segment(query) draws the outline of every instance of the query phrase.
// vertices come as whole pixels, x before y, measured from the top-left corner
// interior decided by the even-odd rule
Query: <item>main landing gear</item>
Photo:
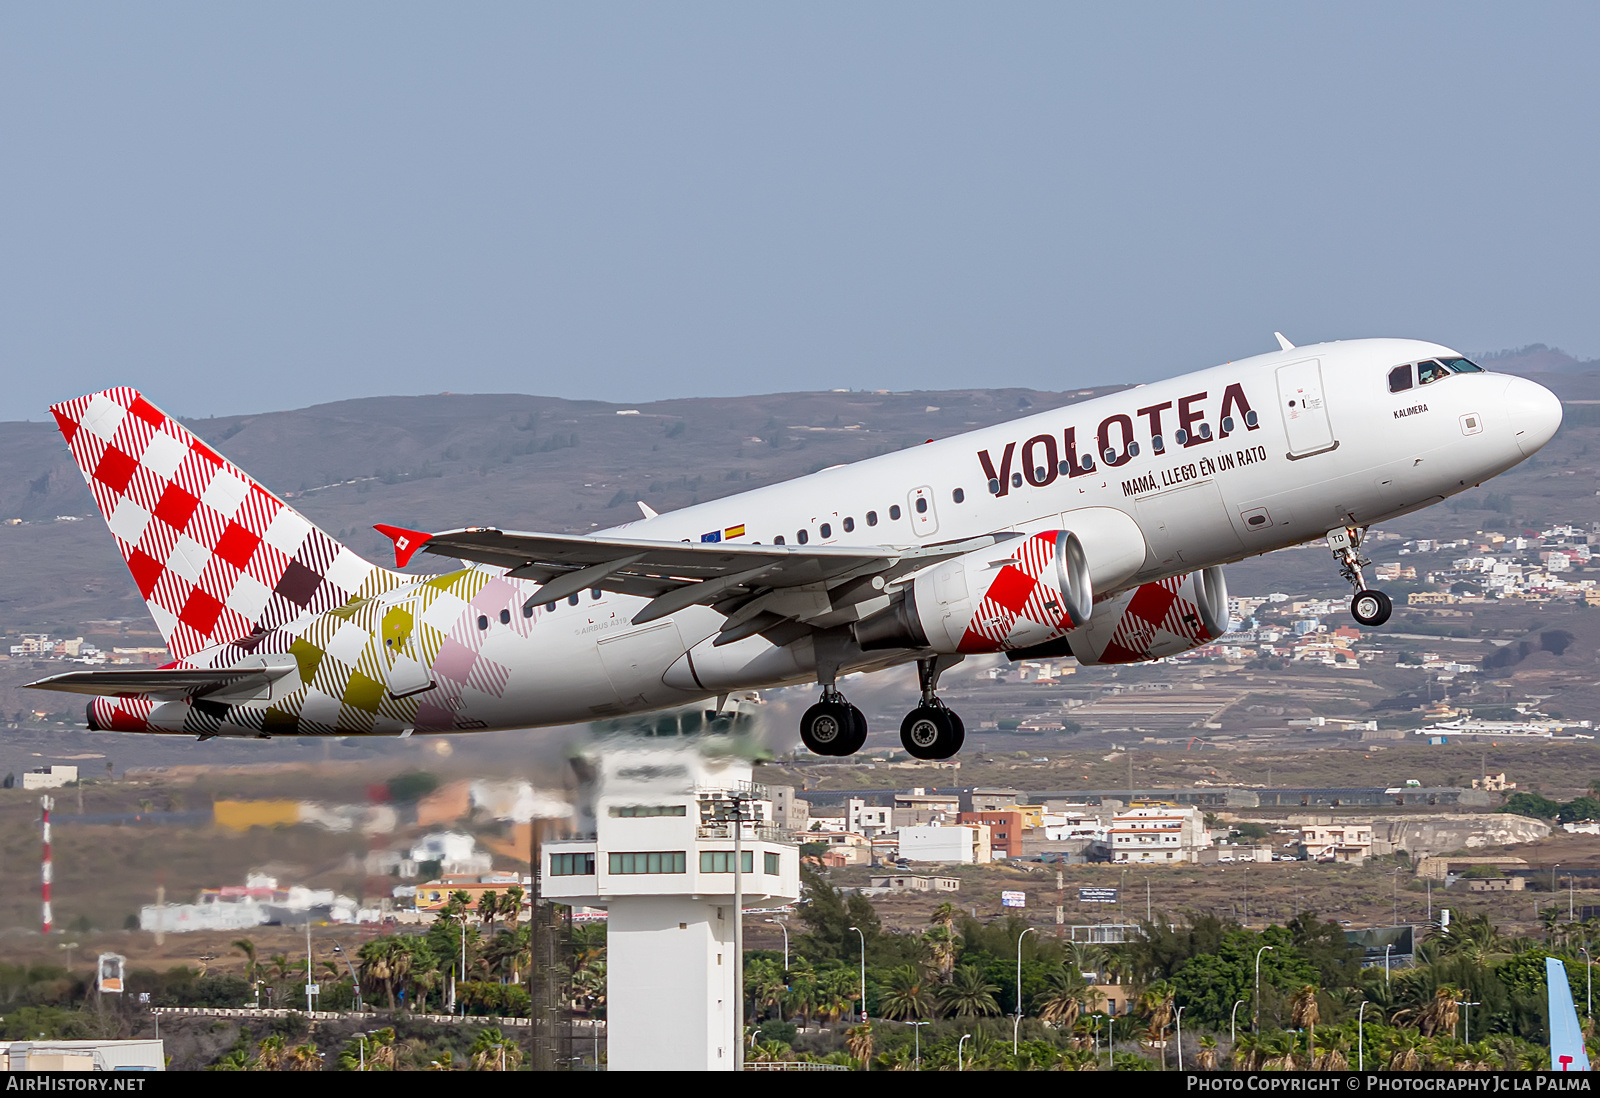
[[[946,707],[935,693],[940,672],[953,663],[942,663],[938,657],[918,660],[918,671],[921,688],[921,703],[904,718],[901,727],[901,742],[906,751],[915,758],[927,760],[943,760],[954,756],[963,745],[965,733],[964,724],[958,714]]]
[[[1356,590],[1351,602],[1351,613],[1358,623],[1368,627],[1379,627],[1389,620],[1393,607],[1391,598],[1384,592],[1366,587],[1362,570],[1372,562],[1362,557],[1359,551],[1365,530],[1352,527],[1342,527],[1328,532],[1327,543],[1339,564],[1342,577]]]
[[[860,709],[847,701],[834,687],[831,682],[824,686],[821,699],[803,714],[800,724],[800,737],[805,747],[816,754],[826,756],[849,756],[864,746],[867,734],[867,722]]]

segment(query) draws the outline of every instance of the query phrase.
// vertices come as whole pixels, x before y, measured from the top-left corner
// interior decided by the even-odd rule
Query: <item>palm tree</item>
[[[289,1051],[283,1059],[285,1070],[296,1071],[307,1071],[320,1070],[322,1066],[318,1048],[315,1043],[307,1042],[296,1046]]]
[[[1231,1051],[1232,1066],[1235,1071],[1254,1071],[1260,1068],[1262,1057],[1262,1042],[1258,1036],[1247,1032],[1238,1037]]]
[[[485,1071],[503,1071],[516,1070],[522,1060],[522,1052],[516,1041],[504,1036],[498,1028],[484,1028],[477,1036],[470,1051],[472,1070]]]
[[[938,978],[941,983],[948,983],[955,964],[959,939],[952,929],[941,925],[933,927],[922,936]]]
[[[1000,989],[988,981],[982,971],[971,964],[958,966],[953,972],[950,982],[940,989],[940,996],[946,1008],[954,1015],[961,1018],[985,1016],[999,1013],[999,1006],[994,994]]]
[[[1390,1034],[1388,1042],[1388,1068],[1392,1071],[1416,1071],[1422,1068],[1422,1060],[1419,1049],[1422,1040],[1415,1034],[1405,1028],[1397,1028]]]
[[[246,958],[245,979],[253,987],[256,981],[257,959],[257,948],[254,942],[246,937],[231,942],[231,946],[234,950],[244,953]]]
[[[1156,1041],[1160,1042],[1162,1064],[1165,1069],[1166,1059],[1165,1030],[1173,1019],[1175,1007],[1175,990],[1168,981],[1159,981],[1148,986],[1138,1000],[1138,1010],[1148,1018],[1150,1031]]]
[[[819,980],[819,993],[818,1004],[819,1012],[825,1013],[836,1021],[845,1018],[851,1013],[852,1005],[859,996],[856,972],[842,967],[825,971]]]
[[[1089,987],[1080,971],[1064,964],[1056,966],[1049,971],[1046,978],[1046,989],[1035,1000],[1042,1021],[1071,1030],[1075,1024],[1083,1004],[1091,996],[1099,997],[1100,993]]]
[[[271,1035],[259,1042],[255,1055],[249,1065],[249,1070],[258,1070],[271,1071],[282,1070],[286,1051],[285,1041],[281,1036]]]
[[[1291,1002],[1291,1025],[1308,1031],[1308,1058],[1313,1064],[1316,1058],[1314,1036],[1315,1026],[1320,1017],[1317,999],[1317,988],[1312,985],[1304,985],[1295,995]]]
[[[1459,1017],[1457,1001],[1463,997],[1460,989],[1447,985],[1437,989],[1432,998],[1418,1016],[1418,1029],[1425,1038],[1441,1034],[1453,1033]]]
[[[1330,1036],[1325,1036],[1323,1051],[1312,1059],[1312,1070],[1323,1071],[1346,1071],[1350,1068],[1347,1055],[1349,1041],[1347,1035],[1335,1029]]]
[[[1196,1060],[1197,1070],[1208,1071],[1213,1071],[1217,1069],[1219,1062],[1218,1042],[1213,1035],[1207,1034],[1200,1037],[1198,1043],[1199,1049]]]
[[[1055,1066],[1055,1070],[1074,1071],[1084,1071],[1099,1070],[1099,1057],[1097,1053],[1087,1049],[1074,1049],[1063,1051]]]
[[[1295,1055],[1298,1050],[1298,1040],[1295,1034],[1284,1031],[1277,1031],[1265,1037],[1262,1047],[1262,1058],[1259,1070],[1278,1070],[1291,1071],[1297,1068]]]
[[[815,972],[809,961],[800,957],[794,962],[789,974],[789,989],[786,999],[786,1009],[791,1016],[799,1014],[805,1024],[809,1023],[819,1003],[819,987]]]
[[[931,1013],[936,1002],[926,974],[910,964],[904,964],[889,970],[885,975],[885,988],[880,1001],[879,1012],[887,1019],[907,1020],[925,1018]]]
[[[863,1023],[846,1030],[846,1045],[851,1057],[859,1063],[863,1070],[869,1070],[874,1044],[872,1029],[870,1023]]]
[[[506,891],[501,900],[500,909],[510,929],[516,931],[526,893],[519,885],[512,885]]]

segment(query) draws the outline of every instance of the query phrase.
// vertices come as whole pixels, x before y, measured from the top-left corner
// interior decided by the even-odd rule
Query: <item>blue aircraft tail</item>
[[[1561,960],[1546,957],[1550,1043],[1550,1063],[1552,1070],[1567,1071],[1587,1071],[1591,1069],[1565,968]]]

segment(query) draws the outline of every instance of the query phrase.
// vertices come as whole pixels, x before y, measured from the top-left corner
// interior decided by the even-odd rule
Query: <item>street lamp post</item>
[[[1255,960],[1255,990],[1254,994],[1252,1032],[1259,1034],[1260,967],[1262,954],[1267,951],[1271,951],[1275,948],[1267,944],[1258,949]]]
[[[1016,977],[1016,1006],[1014,1026],[1013,1055],[1017,1055],[1020,1021],[1023,1014],[1023,1007],[1021,973],[1021,961],[1022,943],[1027,933],[1032,932],[1037,928],[1027,927],[1019,934],[1017,946]]]
[[[1478,1002],[1474,1001],[1456,1001],[1456,1005],[1466,1008],[1464,1020],[1464,1043],[1470,1044],[1470,1007],[1476,1005],[1482,1005]]]
[[[1175,1010],[1176,1020],[1176,1038],[1177,1048],[1178,1070],[1183,1072],[1183,1054],[1181,1030],[1181,1015],[1184,1007],[1180,1006]]]
[[[932,1024],[928,1021],[913,1021],[908,1023],[914,1030],[915,1052],[915,1062],[920,1070],[920,1028]]]
[[[1236,1045],[1236,1014],[1238,1006],[1243,1005],[1246,1000],[1239,1000],[1234,1003],[1230,1015],[1230,1045]]]
[[[1586,963],[1586,1017],[1592,1017],[1592,960],[1586,947],[1580,946],[1580,951],[1584,954]]]
[[[365,1062],[365,1040],[368,1034],[364,1031],[356,1034],[359,1042],[359,1071],[366,1071]]]
[[[337,957],[345,961],[353,983],[355,1003],[355,1009],[358,1014],[363,1012],[362,992],[359,980],[348,955],[337,940],[330,937],[326,939],[333,945],[333,951]]]
[[[1385,945],[1384,963],[1386,990],[1390,982],[1390,952],[1392,949],[1392,943]]]
[[[962,1053],[965,1041],[970,1038],[971,1034],[963,1034],[958,1043],[958,1071],[964,1070],[962,1058]]]
[[[848,929],[855,930],[860,938],[861,949],[860,970],[860,1007],[861,1011],[860,1015],[862,1024],[867,1022],[865,980],[865,942],[864,933],[860,928],[853,926]]]
[[[1358,1071],[1364,1070],[1364,1011],[1367,1001],[1363,1000],[1358,1010]]]
[[[784,970],[786,974],[789,967],[789,939],[787,929],[786,922],[780,919],[768,918],[765,921],[779,926],[783,934],[784,946]]]

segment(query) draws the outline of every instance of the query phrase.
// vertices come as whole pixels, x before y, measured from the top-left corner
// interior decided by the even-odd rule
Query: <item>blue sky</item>
[[[1065,387],[1156,378],[1274,348],[1274,328],[1298,342],[1375,335],[1431,337],[1471,353],[1544,341],[1585,358],[1600,355],[1597,231],[1600,6],[1589,4],[589,4],[12,4],[0,9],[0,419],[41,418],[48,402],[110,384],[134,384],[180,415],[244,413],[375,394],[512,391],[621,400],[811,388]]]

